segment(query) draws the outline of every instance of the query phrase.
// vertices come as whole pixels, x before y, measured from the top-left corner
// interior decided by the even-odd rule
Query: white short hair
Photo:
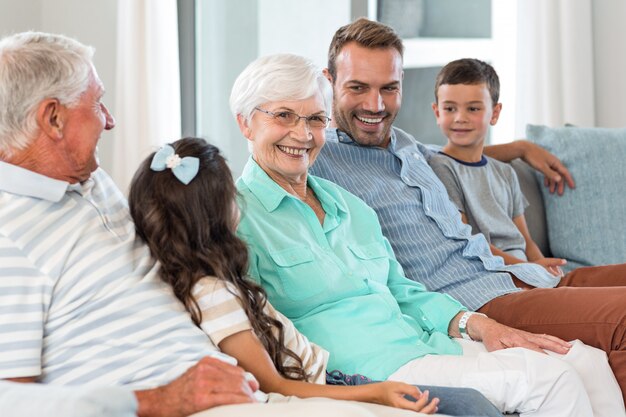
[[[309,59],[294,54],[275,54],[259,58],[248,65],[237,78],[232,89],[230,99],[230,108],[233,116],[241,115],[247,120],[249,120],[255,108],[265,103],[276,101],[300,100],[309,98],[318,93],[322,95],[327,114],[331,113],[332,99],[332,87],[320,69],[313,64]]]
[[[88,88],[92,71],[92,61],[94,49],[66,36],[37,32],[26,32],[8,36],[0,41],[0,154],[9,155],[14,151],[24,149],[33,140],[37,130],[36,117],[37,106],[45,99],[56,98],[62,104],[69,106],[76,105],[81,96]]]

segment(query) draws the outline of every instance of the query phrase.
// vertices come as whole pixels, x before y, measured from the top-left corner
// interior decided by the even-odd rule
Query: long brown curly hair
[[[189,312],[194,323],[199,327],[202,320],[202,313],[192,293],[195,284],[204,276],[213,276],[234,284],[239,298],[254,331],[269,354],[278,372],[286,378],[297,380],[306,380],[308,376],[303,367],[302,359],[285,346],[283,326],[281,322],[267,315],[264,309],[267,301],[266,294],[260,286],[246,278],[248,263],[247,245],[233,232],[236,226],[236,202],[237,192],[229,169],[218,148],[199,138],[184,138],[170,144],[181,159],[189,155],[199,158],[199,169],[195,178],[187,186],[179,181],[169,168],[158,172],[150,169],[154,152],[141,164],[132,181],[129,196],[130,213],[135,223],[138,236],[147,243],[153,256],[160,262],[160,277],[173,288],[174,293],[183,303]],[[288,357],[295,361],[294,366],[284,366]]]

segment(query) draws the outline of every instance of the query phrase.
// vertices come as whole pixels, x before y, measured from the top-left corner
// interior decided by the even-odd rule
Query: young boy
[[[473,233],[482,233],[489,243],[493,254],[501,256],[506,264],[533,262],[541,265],[558,278],[563,274],[560,266],[566,264],[564,259],[545,258],[529,234],[524,215],[524,210],[528,204],[521,191],[516,174],[511,166],[483,155],[483,147],[490,124],[495,126],[503,105],[499,101],[499,79],[493,67],[478,59],[460,59],[447,64],[438,74],[435,86],[435,102],[432,106],[438,125],[448,140],[442,151],[430,160],[430,164],[448,190],[451,199],[461,213],[463,222],[471,226]]]

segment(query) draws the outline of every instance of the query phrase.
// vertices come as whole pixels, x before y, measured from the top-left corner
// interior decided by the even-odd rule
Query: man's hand
[[[467,329],[472,339],[482,341],[488,351],[492,351],[502,349],[514,347],[522,347],[544,353],[543,349],[549,350],[561,354],[566,354],[571,347],[571,344],[554,336],[536,334],[516,329],[506,326],[484,316],[474,315],[468,320]]]
[[[543,148],[529,141],[519,141],[522,146],[523,152],[521,157],[524,161],[537,170],[544,174],[544,185],[548,187],[551,193],[557,192],[560,196],[563,194],[566,184],[572,189],[576,187],[572,176],[569,171],[557,157]]]
[[[181,417],[190,415],[203,410],[222,405],[255,402],[253,394],[258,388],[257,381],[247,381],[244,370],[240,368],[211,357],[205,357],[179,377],[167,385],[153,389],[135,392],[139,405],[137,413],[139,417]]]

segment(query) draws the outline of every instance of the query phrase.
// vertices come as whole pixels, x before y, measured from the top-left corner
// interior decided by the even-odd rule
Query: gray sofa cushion
[[[534,172],[534,169],[519,158],[511,162],[511,164],[515,170],[519,180],[521,189],[530,205],[526,208],[525,217],[529,230],[531,236],[538,246],[544,256],[551,256],[547,231],[548,229],[546,220],[546,216],[541,188],[544,184],[540,184]]]
[[[609,264],[626,262],[626,224],[623,220],[626,209],[626,165],[623,160],[626,153],[626,129],[561,127],[553,128],[542,126],[528,125],[526,133],[528,138],[554,154],[568,167],[576,182],[575,190],[566,189],[563,196],[551,194],[542,186],[542,192],[546,209],[547,227],[551,251],[554,256],[567,259],[568,263],[564,269],[569,270],[580,266]]]

